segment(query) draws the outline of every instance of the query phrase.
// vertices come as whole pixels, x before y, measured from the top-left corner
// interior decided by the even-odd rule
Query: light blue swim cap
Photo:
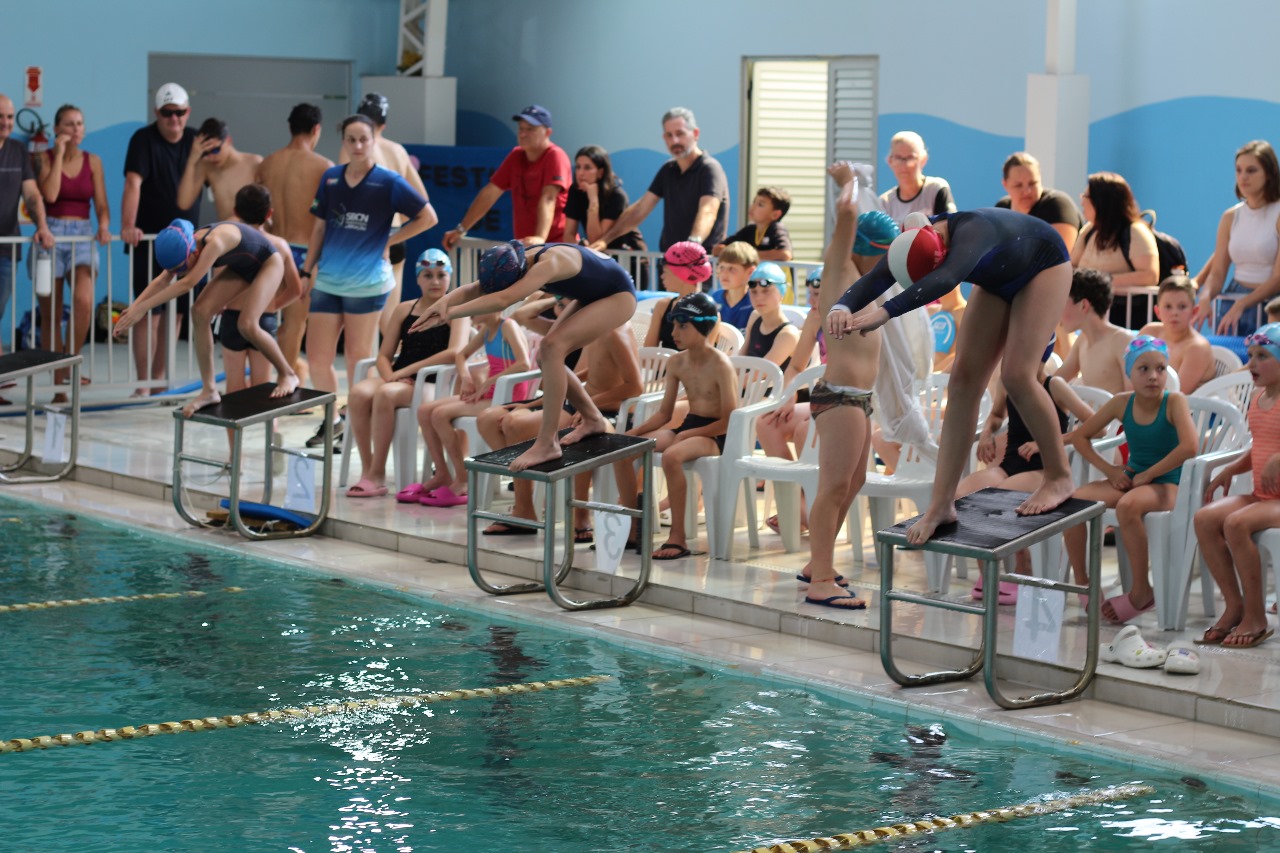
[[[766,282],[776,287],[783,298],[787,296],[787,278],[781,267],[771,261],[759,263],[749,277],[749,281]]]
[[[1126,375],[1130,374],[1139,357],[1148,352],[1158,352],[1168,361],[1168,346],[1163,340],[1147,335],[1138,335],[1130,343],[1125,352],[1125,371]]]
[[[179,218],[174,220],[156,235],[155,242],[155,259],[163,269],[173,272],[184,272],[188,256],[195,249],[194,228],[193,224],[187,220]]]
[[[1276,359],[1280,361],[1280,323],[1269,323],[1260,327],[1252,334],[1244,338],[1245,347],[1260,347],[1266,350]]]
[[[424,251],[417,260],[415,268],[415,273],[420,273],[425,269],[431,267],[441,267],[451,274],[452,272],[452,267],[450,259],[447,253],[439,249],[431,248]]]

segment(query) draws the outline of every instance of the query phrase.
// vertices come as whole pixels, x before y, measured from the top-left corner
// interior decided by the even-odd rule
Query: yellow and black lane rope
[[[1156,790],[1151,786],[1139,784],[1125,784],[1042,801],[1034,801],[1019,805],[960,814],[950,817],[938,817],[813,839],[789,841],[757,847],[739,853],[809,853],[813,851],[849,850],[919,833],[935,832],[1058,812],[1083,806],[1149,795]]]
[[[9,604],[0,605],[0,613],[28,611],[91,605],[151,600],[204,597],[210,593],[202,591],[184,591],[178,592],[146,593],[142,594],[83,598]],[[243,592],[244,588],[232,586],[215,591],[226,593],[236,593]]]
[[[612,679],[610,675],[592,675],[579,677],[481,688],[463,689],[355,700],[327,704],[270,710],[161,723],[86,731],[60,735],[17,738],[0,741],[0,754],[40,750],[56,747],[118,742],[159,735],[209,731],[288,720],[359,711],[371,708],[404,708],[450,701],[491,698],[584,686]]]

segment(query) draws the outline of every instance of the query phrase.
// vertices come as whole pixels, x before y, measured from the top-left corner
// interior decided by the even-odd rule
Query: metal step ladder
[[[1047,514],[1020,517],[1014,509],[1026,499],[1028,493],[988,488],[956,501],[958,522],[942,526],[924,546],[908,546],[906,533],[919,516],[876,532],[877,552],[881,568],[880,653],[886,673],[904,688],[968,679],[983,670],[987,690],[996,703],[1007,710],[1059,703],[1079,696],[1093,680],[1097,665],[1103,503],[1072,499]],[[1002,582],[1067,593],[1088,593],[1087,655],[1076,682],[1066,690],[1015,698],[1006,696],[997,683],[998,591]],[[971,614],[983,618],[982,643],[970,665],[961,670],[947,670],[918,675],[905,674],[895,663],[893,649],[893,618],[895,601]],[[979,561],[985,593],[982,603],[972,604],[949,600],[938,594],[919,593],[893,588],[894,548],[925,551],[972,558]],[[1079,524],[1088,524],[1088,587],[1053,579],[1000,572],[1001,562],[1019,552]]]
[[[65,478],[75,466],[78,452],[82,355],[71,355],[36,349],[29,349],[0,356],[0,385],[25,379],[26,388],[24,449],[15,461],[0,466],[0,483],[27,483],[52,482]],[[46,406],[49,413],[70,413],[70,447],[69,454],[62,468],[50,473],[29,472],[19,474],[34,458],[34,425],[36,416],[35,393],[35,376],[64,369],[70,369],[70,403]]]
[[[221,470],[229,473],[229,523],[244,537],[256,540],[303,537],[315,533],[327,516],[331,498],[333,447],[333,426],[336,398],[335,393],[301,388],[284,397],[274,398],[270,396],[276,385],[272,383],[263,383],[223,396],[220,402],[200,409],[188,418],[175,409],[175,437],[172,480],[172,500],[179,515],[193,526],[208,527],[210,522],[196,518],[185,505],[183,463],[190,462]],[[270,507],[274,480],[272,461],[277,454],[321,460],[323,472],[319,511],[306,526],[295,529],[253,530],[244,520],[241,510],[241,472],[243,457],[243,439],[245,428],[265,424],[265,482],[261,503]],[[273,442],[275,419],[314,407],[324,406],[324,449],[310,451],[276,446]],[[229,462],[185,453],[185,427],[190,422],[225,428],[231,432],[231,453]]]
[[[638,509],[596,501],[579,501],[573,498],[573,478],[622,461],[641,457],[644,496],[653,496],[653,464],[654,440],[617,434],[595,435],[564,448],[562,458],[518,472],[511,472],[508,465],[533,444],[532,440],[463,460],[468,475],[467,562],[471,577],[479,588],[492,595],[506,595],[544,590],[562,608],[573,611],[622,606],[634,602],[647,586],[651,569],[653,511],[649,508]],[[615,513],[640,520],[640,574],[633,588],[621,597],[582,601],[569,599],[559,588],[572,568],[575,544],[572,511],[576,508]],[[544,531],[543,551],[544,581],[497,586],[482,577],[477,558],[477,522],[483,520]],[[507,476],[545,484],[543,521],[532,520],[477,507],[478,477],[483,474]],[[555,559],[555,530],[561,502],[557,492],[563,493],[563,556],[558,565]]]

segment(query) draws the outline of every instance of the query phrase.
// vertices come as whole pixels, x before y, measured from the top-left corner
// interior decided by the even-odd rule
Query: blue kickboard
[[[241,517],[248,519],[271,520],[288,522],[296,525],[300,528],[307,528],[314,523],[315,517],[270,505],[245,501],[240,501],[239,506]],[[220,501],[221,508],[230,509],[230,501],[227,497]]]

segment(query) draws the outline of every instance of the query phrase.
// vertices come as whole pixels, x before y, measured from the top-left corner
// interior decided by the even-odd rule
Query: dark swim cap
[[[671,304],[669,315],[672,322],[697,323],[713,323],[719,321],[719,309],[714,299],[706,293],[699,291],[678,298]]]
[[[357,108],[356,113],[368,117],[380,126],[385,125],[389,107],[389,100],[380,93],[371,92],[366,94]]]
[[[514,240],[488,249],[481,255],[478,279],[481,291],[487,294],[505,290],[521,278],[527,270],[527,265],[524,245],[519,240]]]

